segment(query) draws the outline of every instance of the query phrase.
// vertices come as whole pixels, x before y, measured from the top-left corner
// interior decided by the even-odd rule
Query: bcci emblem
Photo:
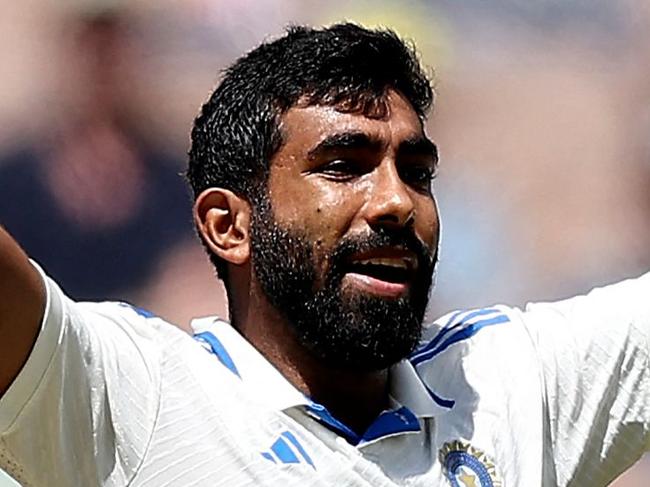
[[[487,456],[484,452],[466,443],[459,441],[452,441],[454,442],[445,443],[439,453],[439,458],[444,472],[453,487],[503,487],[503,483],[498,477],[495,465]]]

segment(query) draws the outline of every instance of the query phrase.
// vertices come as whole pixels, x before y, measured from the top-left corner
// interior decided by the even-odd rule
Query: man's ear
[[[216,256],[228,262],[237,265],[248,263],[250,257],[249,224],[250,224],[251,208],[248,202],[243,198],[228,190],[221,188],[209,188],[202,192],[196,199],[193,210],[194,219],[198,230],[204,242]]]

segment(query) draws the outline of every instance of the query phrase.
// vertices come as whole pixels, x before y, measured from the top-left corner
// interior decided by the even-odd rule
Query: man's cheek
[[[324,244],[322,239],[317,239],[314,243],[313,251],[314,267],[318,271],[316,276],[318,287],[320,288],[325,285],[326,282],[332,271],[334,263],[329,246]]]
[[[434,252],[438,246],[440,234],[440,227],[437,215],[435,212],[431,212],[418,222],[416,229],[416,233],[420,239],[427,247],[429,251]]]

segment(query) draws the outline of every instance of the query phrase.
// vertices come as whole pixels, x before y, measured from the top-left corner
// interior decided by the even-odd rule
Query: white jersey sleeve
[[[544,470],[545,485],[605,485],[639,458],[643,451],[650,449],[650,274],[641,277],[594,290],[587,295],[555,303],[543,303],[528,305],[522,319],[534,342],[541,368],[544,398],[545,432]]]
[[[52,280],[44,276],[47,290],[47,304],[41,330],[29,358],[13,384],[0,400],[0,466],[25,485],[127,485],[137,470],[150,440],[159,402],[160,374],[159,356],[155,330],[157,320],[145,317],[129,306],[121,303],[76,303],[67,298]]]

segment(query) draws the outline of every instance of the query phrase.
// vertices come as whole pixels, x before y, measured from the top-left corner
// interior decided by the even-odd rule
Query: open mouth
[[[346,268],[346,277],[350,283],[364,292],[387,297],[398,297],[404,295],[408,290],[417,268],[417,259],[409,252],[398,249],[390,249],[379,249],[354,256],[350,259]]]
[[[378,280],[393,283],[407,283],[410,279],[412,274],[405,262],[396,262],[391,260],[378,259],[372,260],[353,261],[348,268],[350,272],[371,277]]]

